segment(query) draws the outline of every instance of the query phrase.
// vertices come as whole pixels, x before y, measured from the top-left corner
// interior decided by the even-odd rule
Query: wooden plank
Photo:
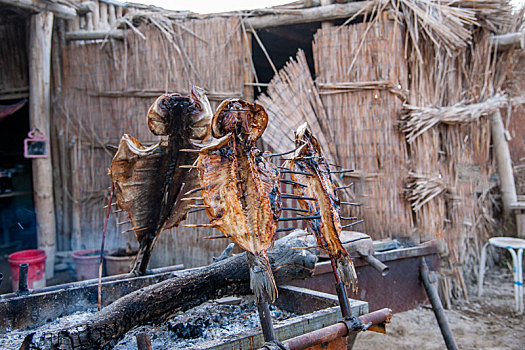
[[[260,29],[293,24],[306,23],[325,21],[351,17],[360,11],[364,14],[371,10],[376,3],[375,1],[361,1],[357,2],[352,2],[344,4],[336,4],[311,8],[296,10],[296,14],[289,14],[271,15],[252,17],[245,20],[247,28]]]
[[[31,129],[38,128],[48,139],[50,135],[50,91],[51,69],[51,50],[53,23],[54,14],[50,12],[42,12],[31,17],[30,24],[29,55],[29,79],[30,83],[29,90],[30,97],[29,106],[30,125]],[[38,248],[46,251],[46,278],[53,278],[56,246],[56,233],[53,188],[53,178],[51,156],[49,151],[49,156],[44,158],[35,158],[32,162],[34,201],[37,223],[37,236]]]
[[[70,7],[64,5],[49,1],[37,0],[0,0],[0,4],[3,4],[35,12],[40,12],[47,11],[53,13],[56,17],[70,20],[76,18],[76,10]]]

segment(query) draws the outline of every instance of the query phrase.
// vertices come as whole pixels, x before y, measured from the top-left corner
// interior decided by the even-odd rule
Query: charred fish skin
[[[212,120],[212,134],[217,140],[215,144],[202,149],[197,161],[203,200],[211,223],[248,253],[250,264],[251,288],[259,300],[267,296],[270,301],[276,300],[277,290],[266,252],[272,246],[281,209],[278,169],[256,148],[255,143],[265,129],[268,117],[262,106],[241,100],[225,100],[218,108]]]
[[[320,215],[320,219],[309,220],[309,224],[317,240],[319,247],[325,250],[335,262],[338,274],[344,284],[352,287],[355,292],[357,288],[357,275],[352,260],[340,241],[341,226],[340,211],[340,204],[335,185],[331,177],[329,164],[323,154],[319,143],[310,131],[305,123],[296,130],[296,144],[298,148],[291,159],[285,162],[284,166],[295,172],[290,174],[292,181],[307,185],[306,187],[296,184],[292,184],[293,192],[299,196],[315,198],[316,202],[298,199],[300,206],[307,211],[304,215],[309,216]]]
[[[166,136],[167,138],[150,147],[143,146],[139,141],[127,135],[122,136],[119,148],[112,161],[109,174],[113,183],[119,208],[127,212],[139,243],[139,253],[131,271],[141,274],[145,272],[153,248],[162,231],[178,225],[186,216],[191,203],[181,201],[184,191],[199,185],[196,171],[180,168],[181,165],[194,163],[197,157],[196,153],[181,152],[185,149],[199,149],[211,139],[209,127],[212,115],[209,102],[202,89],[193,86],[191,94],[186,96],[176,93],[162,95],[152,104],[147,114],[147,124],[152,134]]]

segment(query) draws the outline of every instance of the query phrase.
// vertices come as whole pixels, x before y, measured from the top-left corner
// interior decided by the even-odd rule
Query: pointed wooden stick
[[[206,210],[204,209],[206,208],[201,208],[199,209],[195,209],[188,211],[188,214],[194,213],[202,211]]]
[[[115,206],[118,204],[116,203],[112,203],[111,206]],[[103,207],[103,209],[107,209],[108,207],[108,205],[107,205]]]
[[[295,247],[289,248],[293,250],[306,249],[324,249],[318,246],[311,246],[309,247]]]
[[[340,170],[331,170],[328,172],[333,173],[346,173],[353,172],[356,170],[352,169],[344,169]]]
[[[185,227],[192,228],[206,227],[209,228],[213,228],[217,226],[216,224],[211,224],[211,223],[209,224],[186,224],[182,225]]]
[[[337,187],[336,188],[337,190],[349,188],[353,186],[355,184],[353,183],[350,184],[345,186]]]
[[[112,183],[108,200],[108,203],[102,236],[102,240],[101,245],[99,261],[98,280],[98,311],[102,310],[101,309],[102,302],[101,283],[103,264],[103,258],[104,252],[105,240],[107,229],[107,225],[109,220],[109,216],[111,211],[112,200],[114,191],[114,184]]]
[[[300,171],[289,170],[285,168],[280,167],[278,168],[283,169],[279,171],[282,173],[291,173],[295,174],[308,175],[313,176],[314,174],[310,172],[306,172]]]
[[[303,187],[308,187],[308,185],[295,181],[286,179],[281,179],[280,181],[286,184],[297,185]]]
[[[208,205],[200,204],[193,204],[188,206],[190,208],[212,208]]]
[[[182,152],[195,153],[200,153],[200,150],[190,149],[181,149],[178,151]]]
[[[363,205],[361,203],[347,202],[340,202],[340,204],[349,205],[355,206],[359,206]]]
[[[340,217],[341,220],[354,220],[358,219],[358,217]]]
[[[281,218],[277,220],[279,221],[291,221],[302,220],[306,220],[321,219],[321,216],[302,216],[298,217],[293,217]]]
[[[118,222],[117,225],[122,225],[131,223],[131,220],[126,220],[128,221]]]
[[[301,212],[306,213],[310,212],[308,210],[296,208],[288,207],[282,207],[281,210],[287,210]]]
[[[291,231],[297,228],[293,227],[289,227],[291,228],[282,228],[276,229],[276,232],[284,232]]]
[[[357,238],[344,242],[342,242],[342,244],[346,244],[354,242],[365,239],[369,239],[371,237],[367,236],[365,237],[361,237]]]
[[[281,197],[284,198],[295,199],[312,200],[317,201],[317,199],[313,197],[305,197],[297,195],[291,194],[281,194]]]
[[[188,201],[203,200],[203,197],[185,197],[187,198],[182,198],[181,201]]]
[[[231,236],[219,235],[212,235],[214,236],[210,236],[202,237],[205,239],[217,239],[228,238]]]
[[[185,193],[184,196],[189,195],[196,192],[203,190],[206,187],[197,187],[199,188],[195,188]]]
[[[192,165],[182,165],[180,166],[179,167],[179,168],[186,169],[198,169],[198,166]]]
[[[362,220],[360,220],[350,224],[342,226],[342,228],[345,228],[350,227],[356,225],[365,221],[363,218]]]
[[[292,153],[298,150],[300,147],[297,148],[289,151],[288,151],[281,153],[270,154],[268,155],[269,157],[273,157],[285,155]]]

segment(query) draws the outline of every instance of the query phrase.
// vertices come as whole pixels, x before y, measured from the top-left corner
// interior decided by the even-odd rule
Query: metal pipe
[[[338,338],[347,336],[362,330],[355,322],[339,322],[339,323],[305,334],[287,340],[282,343],[290,350],[302,350],[324,343],[329,342]],[[359,324],[367,324],[378,325],[388,323],[392,315],[392,310],[387,308],[368,313],[357,318],[361,321]]]
[[[335,285],[338,298],[343,318],[346,319],[350,318],[352,316],[352,312],[350,307],[349,304],[345,286],[344,286],[343,282],[340,282]]]
[[[141,278],[145,276],[150,276],[160,274],[168,273],[184,269],[184,265],[180,264],[181,265],[176,265],[154,269],[150,270],[146,275],[142,276],[138,276],[133,273],[129,273],[103,277],[101,282],[104,283],[128,279]],[[60,290],[64,289],[68,289],[82,287],[86,287],[98,284],[98,278],[86,280],[79,282],[74,282],[56,285],[42,288],[37,290],[32,293],[37,294]],[[17,293],[9,293],[2,296],[7,299],[19,296]]]
[[[385,276],[389,273],[390,268],[372,255],[361,255],[361,257],[365,260],[384,277]]]
[[[424,258],[421,258],[420,271],[421,277],[427,294],[431,304],[445,343],[448,350],[457,350],[458,348],[453,335],[451,331],[447,320],[439,297],[437,292],[435,288],[430,281],[429,270]]]
[[[265,342],[275,342],[275,336],[273,326],[272,319],[268,303],[265,299],[257,302],[257,307],[260,320],[261,324],[262,331]]]
[[[29,291],[28,288],[28,264],[26,263],[22,263],[24,264],[19,264],[19,280],[18,293],[26,293]]]

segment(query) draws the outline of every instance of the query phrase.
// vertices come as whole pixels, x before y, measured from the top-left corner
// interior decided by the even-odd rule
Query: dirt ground
[[[515,314],[514,309],[514,288],[512,282],[512,276],[509,270],[501,268],[487,271],[482,298],[477,297],[477,286],[469,287],[470,303],[463,302],[455,305],[453,309],[445,311],[450,327],[455,337],[459,349],[488,349],[495,350],[512,349],[521,350],[525,349],[525,316]],[[355,350],[424,349],[445,349],[445,345],[432,310],[424,307],[394,315],[385,335],[372,332],[366,332],[359,335],[354,347]]]

